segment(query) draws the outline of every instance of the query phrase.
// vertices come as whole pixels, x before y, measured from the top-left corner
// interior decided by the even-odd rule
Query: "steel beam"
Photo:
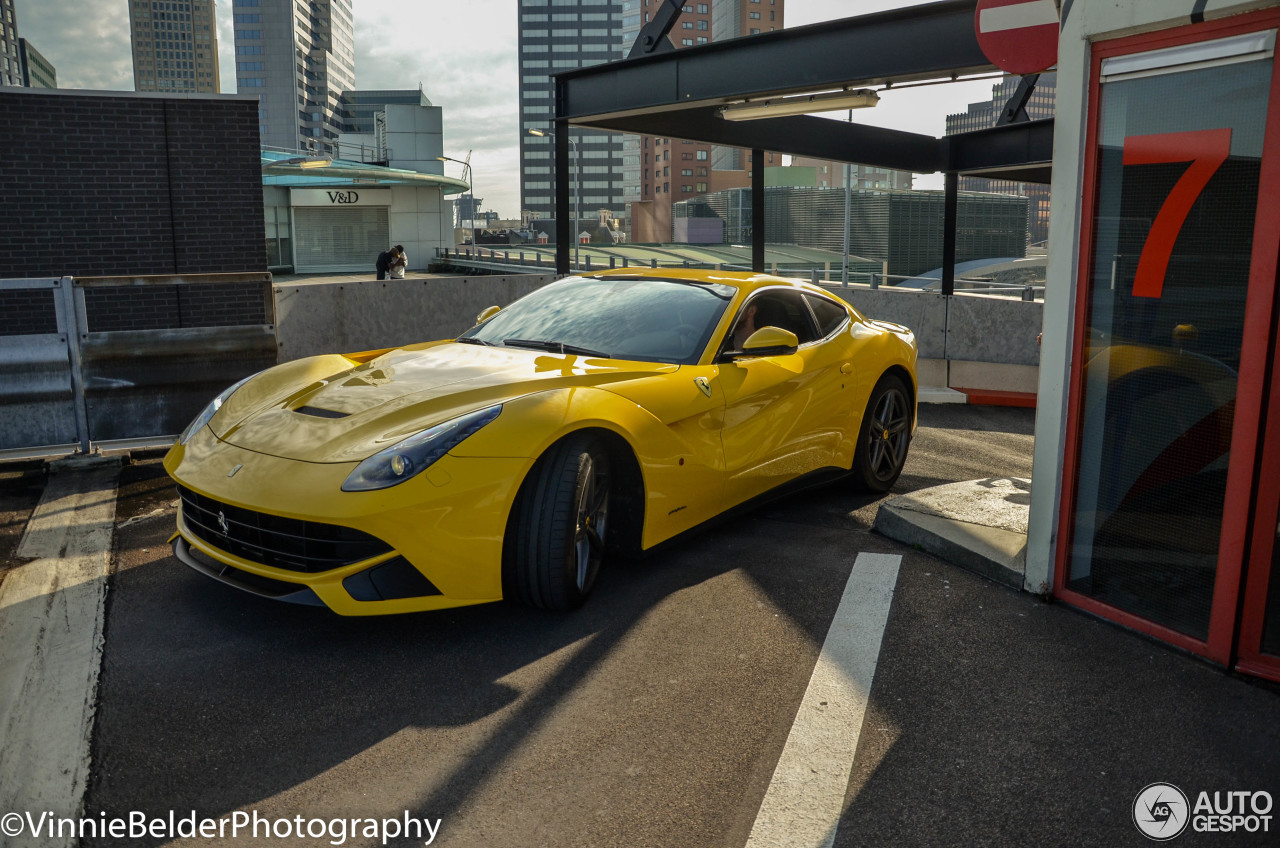
[[[974,23],[977,0],[949,0],[794,28],[567,72],[556,78],[565,84],[562,116],[573,120],[697,104],[720,104],[746,98],[856,86],[892,84],[996,70],[978,46]]]
[[[784,117],[738,122],[727,121],[720,117],[716,107],[690,109],[598,120],[590,124],[595,128],[692,140],[712,144],[779,151],[828,160],[857,162],[895,169],[929,173],[943,169],[938,140],[927,135],[809,116]]]
[[[989,129],[948,136],[940,140],[944,148],[944,170],[987,177],[1009,179],[1025,182],[1049,183],[1053,152],[1054,122],[1051,118],[999,126]]]

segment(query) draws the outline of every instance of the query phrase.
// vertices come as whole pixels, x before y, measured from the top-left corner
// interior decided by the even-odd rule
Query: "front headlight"
[[[178,441],[180,445],[185,445],[195,433],[208,424],[215,414],[231,395],[256,374],[242,379],[226,389],[211,401],[181,434]]]
[[[498,417],[503,407],[498,405],[461,416],[429,428],[377,453],[361,462],[341,485],[342,491],[351,492],[379,490],[402,483],[424,470],[467,438]]]

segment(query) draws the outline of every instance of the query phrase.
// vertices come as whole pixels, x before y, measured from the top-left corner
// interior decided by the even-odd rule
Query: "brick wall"
[[[266,261],[256,101],[226,98],[159,98],[97,94],[42,94],[29,91],[0,91],[0,186],[4,186],[4,238],[0,240],[0,278],[203,273],[265,271]]]
[[[85,288],[86,321],[90,332],[251,325],[264,325],[270,323],[263,283],[222,283],[149,286],[114,286]]]

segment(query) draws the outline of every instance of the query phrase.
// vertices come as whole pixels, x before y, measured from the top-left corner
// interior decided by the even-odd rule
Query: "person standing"
[[[386,280],[390,269],[390,263],[393,257],[394,248],[379,253],[375,263],[375,268],[378,280]]]
[[[407,266],[407,256],[402,245],[396,245],[392,250],[392,256],[388,264],[389,276],[393,279],[404,279]]]

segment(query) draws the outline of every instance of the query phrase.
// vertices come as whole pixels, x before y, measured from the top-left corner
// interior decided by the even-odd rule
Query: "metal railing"
[[[270,273],[0,280],[0,445],[0,459],[46,456],[114,447],[165,446],[220,389],[277,361]]]
[[[436,248],[436,258],[446,264],[460,264],[477,269],[510,272],[531,268],[555,271],[555,255],[548,250],[540,251],[530,247],[490,248],[477,246],[458,248]],[[726,271],[752,271],[750,264],[721,262],[712,263],[673,259],[665,261],[652,257],[646,262],[626,256],[609,255],[607,264],[587,253],[575,271],[586,273],[623,268],[654,268],[702,269]],[[1030,302],[1044,299],[1044,283],[1023,284],[998,282],[985,277],[961,277],[955,279],[955,295],[992,295],[1019,299]],[[847,284],[868,286],[875,290],[882,286],[935,294],[941,293],[941,280],[914,276],[850,270]],[[776,275],[810,280],[814,284],[824,283],[845,285],[840,267],[816,267],[812,264],[789,265],[780,263],[771,263],[768,271]]]

